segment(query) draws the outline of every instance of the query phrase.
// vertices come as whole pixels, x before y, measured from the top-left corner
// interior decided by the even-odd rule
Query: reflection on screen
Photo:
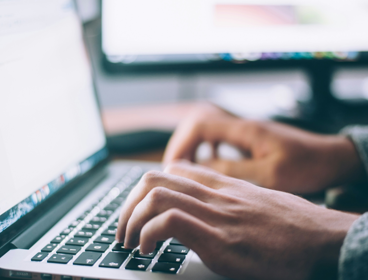
[[[96,157],[91,158],[96,152],[99,159],[104,156],[98,153],[105,145],[104,135],[94,94],[89,62],[85,52],[79,22],[74,10],[73,2],[69,0],[13,0],[11,1],[0,1],[0,184],[0,215],[5,213],[20,202],[25,202],[20,207],[21,213],[14,211],[12,215],[23,215],[71,178],[83,173],[95,163]],[[0,216],[0,231],[5,227]]]

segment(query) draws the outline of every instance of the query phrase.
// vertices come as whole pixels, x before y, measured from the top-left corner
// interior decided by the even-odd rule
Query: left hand
[[[130,194],[121,212],[117,234],[117,239],[130,249],[140,245],[140,249],[144,254],[153,251],[157,241],[175,237],[185,245],[197,253],[204,263],[216,273],[235,279],[307,279],[318,276],[328,279],[325,274],[320,274],[319,267],[330,267],[332,274],[337,271],[337,264],[340,248],[350,226],[358,216],[322,208],[294,195],[258,187],[244,181],[224,176],[203,167],[181,162],[170,165],[165,172],[147,172]]]

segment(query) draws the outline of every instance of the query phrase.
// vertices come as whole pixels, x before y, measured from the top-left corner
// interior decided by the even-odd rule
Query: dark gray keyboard
[[[33,257],[30,261],[39,262],[44,262],[65,265],[71,263],[74,265],[106,268],[107,269],[124,269],[142,271],[157,272],[175,274],[179,272],[190,249],[183,246],[178,240],[174,239],[158,242],[155,251],[149,254],[141,254],[139,248],[131,249],[125,248],[123,243],[117,243],[115,239],[118,223],[118,218],[111,219],[120,209],[122,204],[132,189],[138,182],[143,174],[143,170],[137,166],[132,168],[106,194],[82,214],[78,219],[74,221],[48,244],[44,246],[42,250]]]

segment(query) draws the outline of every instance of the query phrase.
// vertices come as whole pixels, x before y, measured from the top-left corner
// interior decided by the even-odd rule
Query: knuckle
[[[188,166],[189,162],[187,160],[179,159],[177,160],[175,160],[169,164],[167,166],[165,169],[165,173],[174,174],[175,174],[183,170],[185,166]]]
[[[147,196],[148,202],[148,203],[150,206],[154,206],[160,203],[167,198],[167,196],[168,190],[163,187],[156,187],[152,189]]]
[[[173,208],[169,210],[166,212],[165,222],[165,225],[170,228],[175,228],[178,223],[181,220],[182,214],[180,210],[175,208]]]
[[[166,169],[165,167],[165,172],[169,173],[170,174],[175,173],[179,167],[179,165],[178,167],[180,161],[174,160],[176,161],[174,161],[167,165]]]
[[[146,173],[145,173],[142,178],[141,181],[146,185],[150,186],[156,184],[163,176],[161,172],[157,171],[150,171]]]

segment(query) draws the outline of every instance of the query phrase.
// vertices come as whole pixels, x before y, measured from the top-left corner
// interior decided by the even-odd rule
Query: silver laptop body
[[[224,279],[209,270],[194,252],[186,248],[177,240],[171,239],[158,243],[155,253],[150,255],[140,255],[138,249],[130,251],[114,240],[119,212],[126,197],[147,170],[160,170],[160,164],[140,162],[122,161],[109,162],[105,136],[94,91],[89,61],[84,46],[82,33],[73,2],[69,0],[16,0],[18,1],[0,1],[0,276],[19,279],[65,280],[96,279]]]

